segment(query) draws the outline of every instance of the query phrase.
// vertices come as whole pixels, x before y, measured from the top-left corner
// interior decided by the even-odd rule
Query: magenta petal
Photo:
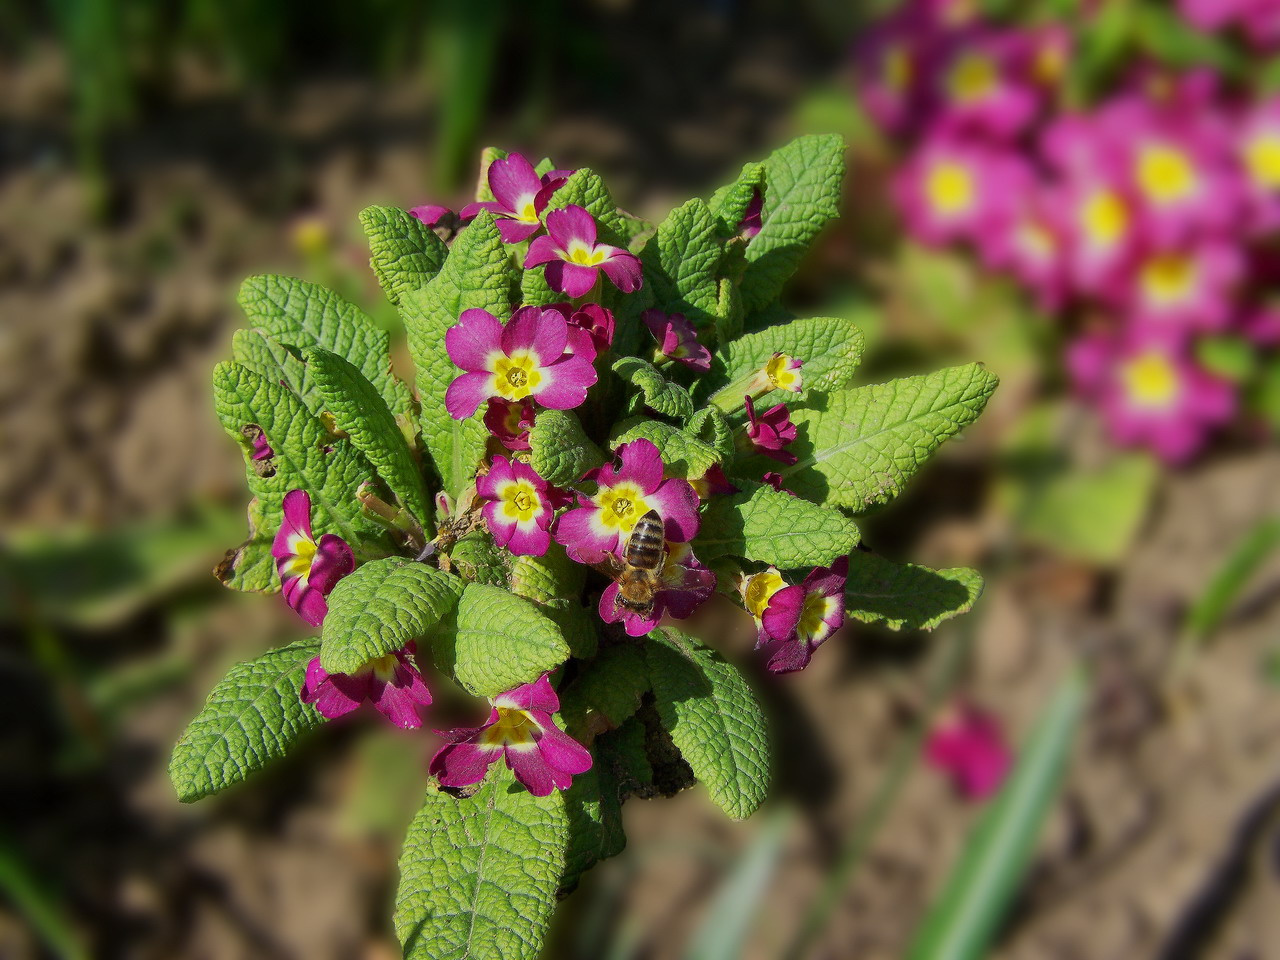
[[[542,182],[527,159],[519,153],[513,153],[502,159],[496,160],[489,165],[487,173],[488,184],[496,200],[500,202],[508,212],[517,213],[525,197],[536,196],[542,187]]]
[[[453,419],[462,420],[474,415],[479,406],[491,396],[493,374],[481,371],[464,373],[454,379],[447,389],[445,397],[446,409]]]
[[[303,585],[296,595],[297,603],[291,604],[298,613],[307,623],[317,627],[321,626],[327,613],[328,607],[323,594],[308,585]]]
[[[496,219],[496,225],[503,242],[510,244],[519,243],[529,238],[541,228],[541,223],[529,223],[508,218]]]
[[[381,690],[374,701],[375,708],[395,725],[403,729],[416,729],[423,724],[417,709],[417,701],[407,688],[398,686],[394,683],[389,682],[381,685]]]
[[[606,482],[611,486],[624,481],[634,482],[647,494],[653,493],[661,486],[664,466],[660,454],[653,442],[645,438],[640,438],[623,445],[615,452],[620,466],[615,473],[611,472],[607,482],[602,471],[602,482]]]
[[[493,213],[498,214],[506,212],[502,204],[492,201],[476,201],[468,204],[461,209],[459,213],[460,219],[465,220],[473,219],[482,211],[487,210]]]
[[[273,541],[272,556],[279,559],[295,556],[289,546],[289,540],[296,536],[301,536],[310,539],[312,530],[310,516],[311,502],[306,490],[297,489],[287,492],[282,503],[282,523]]]
[[[558,518],[555,529],[555,539],[565,546],[569,556],[579,563],[593,563],[602,561],[605,555],[618,549],[620,540],[616,533],[598,532],[592,520],[598,510],[596,506],[574,508]]]
[[[772,640],[759,647],[765,658],[765,666],[771,673],[787,673],[802,670],[812,660],[812,649],[806,644],[793,639],[790,640]]]
[[[653,493],[647,495],[648,502],[661,514],[664,522],[666,540],[674,542],[689,542],[697,534],[699,527],[698,507],[700,502],[691,484],[679,477],[664,480]]]
[[[579,406],[584,402],[589,388],[597,382],[597,374],[591,359],[574,354],[542,368],[542,379],[534,395],[541,405],[550,409],[566,410]]]
[[[493,500],[484,505],[481,512],[496,545],[502,547],[507,547],[516,530],[516,522],[504,516],[498,503]]]
[[[550,262],[560,262],[563,252],[558,243],[552,237],[544,235],[533,240],[527,252],[523,265],[526,270]]]
[[[428,227],[434,227],[443,218],[450,213],[449,208],[443,205],[431,204],[419,205],[409,209],[408,213]],[[461,219],[468,219],[465,208],[461,215]]]
[[[640,259],[632,254],[619,248],[611,248],[618,251],[604,261],[600,267],[614,284],[624,293],[634,293],[642,287],[642,267]]]
[[[551,539],[550,535],[544,527],[533,525],[528,526],[518,523],[513,523],[505,546],[513,554],[519,556],[541,557],[545,554],[549,546]]]
[[[591,753],[576,740],[552,724],[544,728],[543,734],[538,743],[539,750],[545,760],[551,767],[564,773],[575,775],[584,773],[592,767]]]
[[[586,266],[565,261],[548,265],[548,281],[552,288],[573,298],[583,297],[589,293],[595,285],[600,268]]]
[[[507,765],[515,773],[515,777],[535,796],[542,797],[550,795],[556,786],[552,770],[536,748],[515,749],[508,747],[505,751]]]
[[[488,472],[484,475],[477,478],[477,494],[484,499],[495,499],[498,494],[498,488],[512,481],[515,477],[511,460],[504,456],[495,456],[492,460]]]
[[[445,336],[446,349],[451,360],[458,366],[468,372],[490,370],[490,357],[499,350],[504,327],[498,319],[483,309],[474,308],[463,311],[457,323],[447,330]]]
[[[536,353],[542,366],[548,365],[559,359],[564,352],[568,338],[568,325],[562,314],[554,310],[543,311],[537,307],[527,306],[516,311],[504,328],[501,342],[503,351],[509,356],[514,355],[516,351],[530,349]]]
[[[328,679],[329,675],[322,665],[320,656],[315,656],[308,664],[300,697],[302,703],[313,703],[320,686]]]
[[[567,247],[571,241],[576,240],[591,248],[596,245],[597,231],[595,220],[585,208],[571,204],[562,209],[552,211],[546,215],[546,223],[548,231],[562,249]]]
[[[400,662],[395,671],[394,681],[398,688],[412,701],[423,706],[429,706],[433,700],[432,696],[421,674],[410,658],[415,646],[412,642],[397,656]]]
[[[787,640],[794,637],[800,620],[807,591],[803,586],[795,585],[783,588],[773,594],[761,618],[761,625],[764,632],[776,640]]]
[[[345,540],[333,534],[325,534],[320,537],[308,577],[309,584],[323,595],[328,595],[339,580],[352,572],[355,567],[353,552]]]
[[[487,773],[489,766],[501,756],[502,748],[495,746],[483,746],[465,741],[444,744],[431,759],[428,770],[443,786],[462,787],[481,782]],[[479,731],[471,731],[472,736]]]
[[[495,700],[495,704],[527,711],[543,715],[532,717],[544,729],[552,725],[551,716],[561,708],[558,696],[550,683],[549,674],[543,674],[538,680],[525,684],[499,695]]]

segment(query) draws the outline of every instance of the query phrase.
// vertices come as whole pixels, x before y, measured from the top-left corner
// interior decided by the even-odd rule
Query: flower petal
[[[282,503],[283,522],[273,542],[272,556],[278,559],[293,556],[293,552],[288,546],[288,541],[297,536],[312,540],[312,531],[310,515],[311,509],[311,501],[308,493],[300,488],[287,492]]]
[[[586,357],[573,354],[542,368],[542,379],[533,394],[541,405],[550,409],[565,410],[579,406],[585,401],[588,390],[597,382],[597,373],[591,360]]]
[[[333,534],[325,534],[320,537],[308,577],[309,584],[322,595],[327,596],[339,580],[352,572],[355,567],[353,552],[345,540]]]
[[[543,797],[550,795],[557,786],[552,769],[535,746],[518,749],[507,746],[505,753],[507,766],[514,772],[515,776],[534,796]]]
[[[592,757],[589,751],[575,739],[552,724],[545,728],[541,737],[538,741],[538,748],[544,759],[552,768],[571,775],[584,773],[592,767]]]
[[[509,356],[513,355],[519,350],[531,350],[536,353],[542,366],[554,363],[564,353],[568,337],[568,325],[563,315],[555,310],[542,310],[535,306],[525,306],[516,311],[504,327],[501,342],[503,351]]]
[[[508,218],[500,218],[495,221],[500,235],[504,242],[510,244],[519,243],[529,238],[541,228],[541,223],[530,223]]]
[[[587,295],[594,288],[600,268],[563,261],[559,261],[548,265],[547,270],[548,283],[553,289],[563,293],[572,298],[579,298]]]
[[[570,242],[576,240],[591,248],[595,246],[597,237],[596,221],[586,209],[578,205],[571,204],[561,209],[554,210],[547,214],[546,223],[548,232],[562,249],[567,249]]]
[[[523,269],[529,269],[545,263],[562,261],[563,251],[560,246],[552,237],[544,235],[536,238],[531,243],[523,264]]]
[[[618,550],[620,537],[616,531],[601,530],[594,521],[600,509],[594,505],[575,508],[560,516],[555,524],[555,539],[564,546],[570,558],[581,563],[594,563],[602,561],[605,555]]]
[[[638,257],[620,248],[610,247],[611,253],[600,266],[606,275],[623,293],[632,293],[638,291],[643,283],[641,262]]]
[[[487,178],[490,189],[496,200],[502,204],[508,212],[517,213],[524,198],[536,195],[542,187],[542,182],[531,163],[522,154],[512,153],[505,158],[493,161],[488,167]]]
[[[650,505],[660,513],[664,522],[666,539],[675,542],[688,542],[697,534],[699,527],[699,518],[698,514],[699,500],[691,484],[680,478],[670,478],[663,481],[653,493],[646,495]]]
[[[494,698],[495,705],[534,712],[545,713],[545,717],[533,717],[543,727],[551,725],[550,715],[560,711],[560,702],[556,693],[550,682],[549,674],[543,674],[538,680],[517,687]]]
[[[445,400],[447,413],[454,419],[461,420],[472,416],[476,411],[493,393],[494,374],[483,371],[464,373],[455,378],[446,390]]]
[[[429,764],[429,771],[443,786],[458,787],[468,786],[482,781],[487,773],[489,766],[502,755],[502,746],[477,744],[468,740],[444,744],[435,754]],[[480,731],[469,731],[473,735]]]
[[[468,372],[490,370],[490,359],[500,348],[503,326],[497,318],[484,309],[472,308],[463,312],[459,318],[458,323],[449,328],[445,335],[445,345],[450,359],[459,367]]]
[[[647,495],[654,492],[661,486],[664,466],[658,448],[647,438],[640,438],[618,447],[616,454],[619,465],[616,472],[609,469],[608,464],[601,473],[601,483],[611,486],[624,482],[636,483]]]

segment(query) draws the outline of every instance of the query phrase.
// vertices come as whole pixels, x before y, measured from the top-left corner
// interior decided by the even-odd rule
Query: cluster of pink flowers
[[[980,22],[954,2],[914,0],[880,25],[859,51],[860,96],[877,123],[910,143],[910,155],[895,178],[892,194],[912,235],[928,245],[967,243],[989,268],[1013,277],[1029,290],[1045,310],[1070,316],[1076,339],[1068,349],[1068,366],[1080,395],[1100,408],[1117,444],[1146,446],[1171,463],[1187,460],[1235,414],[1235,386],[1201,366],[1197,346],[1205,337],[1232,335],[1268,350],[1280,342],[1276,325],[1257,297],[1263,276],[1257,251],[1280,227],[1280,96],[1254,103],[1232,95],[1210,70],[1171,75],[1153,67],[1138,71],[1123,89],[1084,111],[1060,110],[1062,87],[1072,56],[1072,36],[1064,27],[1011,28]],[[1262,0],[1183,0],[1183,14],[1199,23],[1241,22],[1258,41],[1275,41],[1276,4]]]

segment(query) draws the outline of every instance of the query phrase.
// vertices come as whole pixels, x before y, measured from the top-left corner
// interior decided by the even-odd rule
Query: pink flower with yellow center
[[[1167,462],[1178,463],[1188,460],[1202,447],[1212,430],[1228,422],[1235,412],[1235,397],[1232,385],[1203,371],[1186,356],[1185,347],[1170,341],[1169,337],[1155,337],[1134,332],[1124,336],[1090,335],[1069,346],[1067,364],[1078,393],[1099,406],[1113,441],[1121,446],[1148,447]]]
[[[485,309],[465,310],[457,323],[446,332],[445,345],[451,360],[465,372],[451,383],[445,394],[446,408],[453,419],[469,418],[490,397],[514,402],[531,398],[549,409],[569,409],[580,405],[597,379],[593,357],[566,352],[571,338],[567,322],[559,311],[527,307],[518,309],[505,326]]]
[[[656,309],[649,309],[642,313],[641,318],[659,344],[655,352],[655,362],[674,361],[700,372],[706,372],[710,370],[711,352],[697,340],[697,331],[681,312],[668,314]]]
[[[893,132],[904,132],[919,121],[927,109],[925,83],[921,82],[928,64],[934,61],[941,40],[929,16],[916,4],[905,4],[873,27],[855,48],[853,54],[859,100],[876,123]]]
[[[517,555],[543,556],[550,543],[549,529],[557,506],[564,504],[563,495],[549,486],[531,467],[521,461],[498,456],[493,460],[487,473],[477,479],[477,497],[484,502],[482,514],[497,544]]]
[[[1209,240],[1178,249],[1152,250],[1140,258],[1134,267],[1125,301],[1132,321],[1137,324],[1151,327],[1153,331],[1210,331],[1223,329],[1232,319],[1235,293],[1244,273],[1245,266],[1242,254],[1236,246],[1226,242]]]
[[[511,401],[490,397],[483,421],[490,433],[504,448],[515,451],[530,450],[529,431],[535,420],[535,409],[531,400]]]
[[[285,601],[307,622],[320,627],[328,611],[326,597],[340,579],[353,571],[355,564],[351,548],[343,539],[333,534],[324,534],[317,540],[312,537],[310,496],[304,490],[296,489],[286,493],[282,505],[283,521],[274,538],[272,549]]]
[[[1265,233],[1280,227],[1280,97],[1273,97],[1245,111],[1233,136],[1237,162],[1244,175],[1246,199],[1250,213],[1251,226],[1256,232]]]
[[[593,766],[590,752],[555,724],[553,716],[561,707],[557,695],[545,674],[538,681],[518,687],[493,699],[490,717],[481,727],[435,731],[447,741],[432,758],[428,769],[444,787],[465,787],[482,781],[493,763],[502,757],[518,779],[534,796],[549,796],[554,789],[568,789],[574,776],[585,772]]]
[[[1037,112],[1040,99],[1039,91],[1029,74],[1032,45],[1029,35],[1013,32],[976,31],[958,40],[938,73],[936,98],[945,105],[944,121],[949,128],[968,130],[1002,139],[1012,138],[1026,128]]]
[[[1066,241],[1067,265],[1072,283],[1081,291],[1093,294],[1106,294],[1113,289],[1119,275],[1130,262],[1138,240],[1137,226],[1133,205],[1116,185],[1103,179],[1084,175],[1068,180],[1050,203],[1059,216],[1059,233]]]
[[[517,243],[527,239],[542,227],[541,218],[551,196],[565,183],[567,171],[554,171],[542,177],[538,176],[532,164],[522,155],[514,153],[492,162],[487,171],[487,182],[495,200],[475,202],[462,209],[461,216],[465,219],[473,218],[482,210],[487,210],[494,214],[497,227],[503,240],[508,243]]]
[[[677,619],[686,619],[715,592],[716,578],[714,573],[698,561],[687,543],[667,543],[667,551],[659,576],[661,584],[655,595],[651,615],[644,616],[618,603],[619,585],[613,581],[603,592],[598,605],[599,616],[606,623],[622,622],[628,635],[635,637],[643,636],[654,630],[665,614]]]
[[[935,134],[925,139],[895,178],[891,190],[911,234],[925,243],[940,245],[956,240],[977,238],[1010,214],[1009,201],[1030,175],[1024,163],[1013,154],[946,134]]]
[[[1019,198],[1013,216],[984,234],[978,242],[984,260],[991,269],[1009,273],[1031,290],[1045,309],[1058,309],[1066,299],[1067,276],[1066,269],[1066,245],[1056,221],[1050,214],[1050,201],[1042,185],[1029,183],[1025,194]]]
[[[844,595],[849,559],[846,555],[838,559],[828,568],[820,567],[813,569],[801,584],[783,587],[769,592],[767,600],[759,616],[759,634],[756,647],[766,655],[766,669],[776,673],[794,672],[804,668],[811,660],[814,651],[844,623]]]
[[[404,729],[418,728],[423,724],[417,708],[431,704],[433,698],[412,659],[416,648],[412,642],[403,649],[373,660],[355,674],[330,674],[323,667],[318,656],[309,663],[301,695],[302,702],[315,705],[317,711],[328,719],[335,719],[356,710],[362,703],[369,702],[391,722]]]
[[[804,360],[779,352],[772,355],[763,368],[756,372],[746,384],[747,393],[756,398],[776,389],[799,394],[803,388],[803,377],[800,372]]]
[[[597,224],[587,210],[575,204],[546,214],[547,234],[536,238],[530,246],[523,265],[525,270],[545,264],[546,279],[551,288],[572,298],[583,297],[592,290],[601,271],[624,293],[639,291],[642,284],[642,270],[639,258],[622,248],[597,242]]]
[[[641,438],[622,445],[616,452],[616,461],[588,473],[583,480],[597,484],[595,495],[578,494],[578,506],[559,517],[554,530],[555,539],[565,546],[570,558],[583,563],[599,563],[609,554],[621,555],[636,523],[651,510],[656,510],[663,520],[668,543],[686,543],[696,535],[699,526],[697,494],[687,480],[680,478],[663,478],[664,466],[657,448],[651,441]]]

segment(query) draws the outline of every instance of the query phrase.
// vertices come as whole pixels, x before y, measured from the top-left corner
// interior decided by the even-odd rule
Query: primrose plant
[[[707,199],[689,200],[654,228],[618,209],[598,175],[487,150],[476,202],[460,211],[371,207],[361,214],[378,280],[404,320],[415,386],[393,377],[387,336],[358,307],[311,283],[271,275],[246,281],[239,299],[250,321],[214,374],[217,416],[244,452],[250,493],[250,538],[229,553],[215,573],[231,589],[279,593],[319,633],[232,668],[178,743],[169,770],[181,800],[192,801],[236,784],[285,753],[311,729],[369,705],[399,728],[440,727],[425,799],[404,843],[395,927],[410,958],[535,958],[556,903],[591,865],[623,848],[622,801],[671,794],[699,781],[730,818],[747,818],[767,796],[771,764],[768,723],[740,668],[694,637],[693,614],[742,618],[758,638],[756,672],[763,677],[802,669],[846,618],[920,630],[970,608],[982,586],[976,573],[892,563],[861,549],[853,514],[888,501],[940,443],[975,420],[996,382],[977,364],[876,385],[851,387],[863,340],[847,319],[791,319],[777,304],[784,284],[839,203],[844,147],[836,137],[804,137],[782,148]]]

